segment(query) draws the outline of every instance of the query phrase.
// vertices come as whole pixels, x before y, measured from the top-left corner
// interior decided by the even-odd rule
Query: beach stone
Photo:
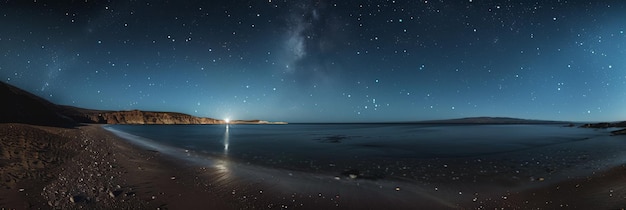
[[[352,179],[356,179],[360,173],[360,171],[355,169],[349,169],[351,170],[344,171],[342,174],[342,175],[347,176]]]
[[[121,190],[117,190],[113,191],[109,191],[108,194],[111,198],[115,198],[119,196],[121,194],[122,194],[123,191]]]
[[[69,199],[71,203],[76,203],[80,201],[80,196],[71,196]]]

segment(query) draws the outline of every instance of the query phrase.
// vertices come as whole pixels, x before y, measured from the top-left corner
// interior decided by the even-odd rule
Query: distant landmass
[[[70,127],[80,123],[103,124],[223,124],[228,123],[223,120],[203,117],[198,117],[186,114],[173,112],[164,112],[133,110],[127,111],[111,111],[87,109],[70,106],[57,105],[35,95],[4,82],[0,82],[0,98],[2,98],[4,108],[0,109],[0,123],[22,123],[40,125],[63,127]],[[260,120],[233,120],[228,124],[287,124],[284,122],[272,122]]]
[[[444,124],[562,124],[570,122],[558,121],[536,120],[521,119],[517,118],[499,117],[471,117],[467,118],[452,119],[442,120],[438,120],[420,121],[416,123],[423,123]]]
[[[572,127],[576,126],[571,122],[559,121],[537,120],[532,120],[515,118],[501,117],[472,117],[468,118],[464,118],[443,120],[420,121],[416,123],[435,124],[567,124],[568,127]],[[586,128],[626,128],[626,121],[621,122],[610,122],[596,123],[584,124],[579,127]],[[622,130],[617,130],[610,132],[614,135],[626,135],[626,129],[620,129]]]

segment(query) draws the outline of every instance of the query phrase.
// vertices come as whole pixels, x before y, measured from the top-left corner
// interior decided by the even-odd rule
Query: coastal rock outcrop
[[[592,123],[588,124],[585,124],[580,127],[585,128],[606,128],[615,127],[611,124],[613,123],[595,123],[591,124]]]
[[[582,125],[581,127],[586,128],[604,128],[621,127],[626,127],[626,121],[621,121],[623,122],[614,122],[610,123],[606,122],[598,123],[591,123]]]
[[[614,135],[626,135],[626,129],[622,129],[620,130],[610,132]]]
[[[601,123],[585,124],[580,127],[587,128],[604,128],[602,129],[611,128],[626,128],[626,121],[621,121],[623,122],[605,123],[607,122]],[[626,135],[626,129],[620,129],[622,130],[617,130],[610,132],[614,135]]]

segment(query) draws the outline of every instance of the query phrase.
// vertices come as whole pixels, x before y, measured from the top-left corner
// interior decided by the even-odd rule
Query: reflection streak
[[[227,123],[226,127],[226,131],[225,129],[223,144],[224,144],[224,154],[226,155],[228,154],[229,146],[229,126]]]

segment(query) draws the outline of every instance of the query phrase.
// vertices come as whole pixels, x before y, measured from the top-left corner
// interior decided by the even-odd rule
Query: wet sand
[[[460,194],[450,186],[441,186],[435,190],[433,186],[381,181],[340,179],[307,173],[272,169],[239,163],[231,163],[227,160],[213,160],[214,167],[190,163],[132,144],[97,125],[88,125],[72,129],[36,126],[20,124],[0,124],[0,208],[33,209],[74,209],[78,208],[95,209],[276,209],[285,208],[310,209],[417,209],[491,209],[495,208],[520,209],[618,209],[626,207],[626,166],[622,165],[606,171],[598,171],[586,177],[576,178],[526,189],[519,188],[506,192],[481,189],[479,194],[470,190]],[[304,193],[298,189],[307,189]]]

